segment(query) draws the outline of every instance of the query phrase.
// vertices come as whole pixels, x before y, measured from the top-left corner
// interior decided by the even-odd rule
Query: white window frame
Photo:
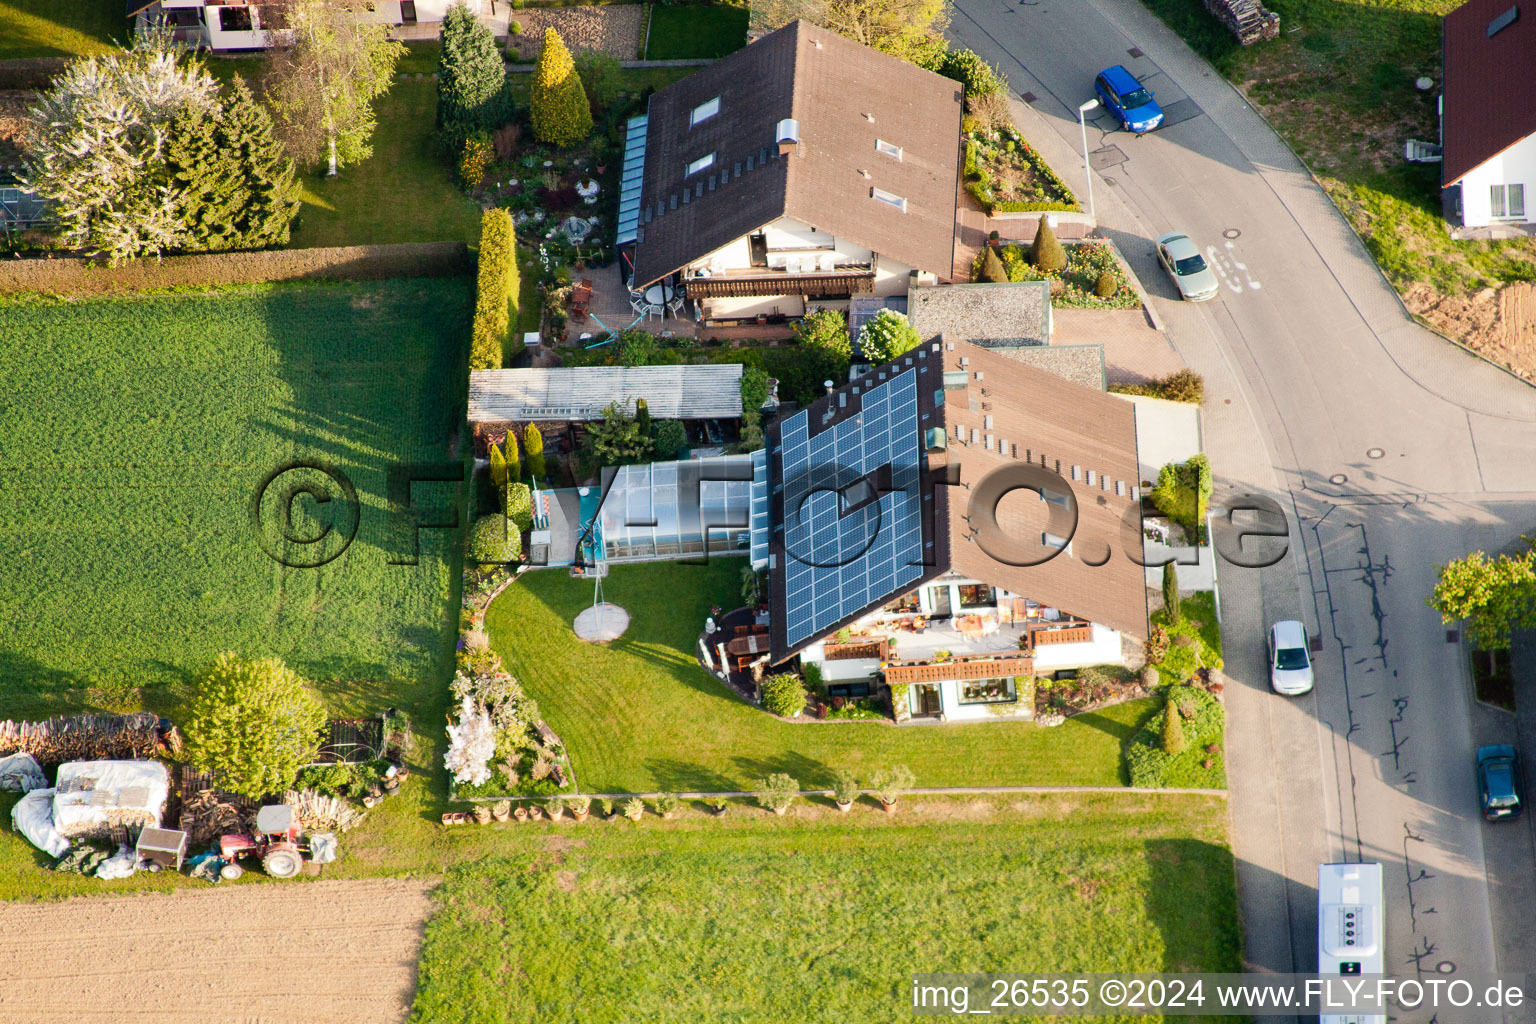
[[[705,170],[713,166],[715,162],[716,153],[712,151],[706,155],[688,163],[686,169],[685,177],[689,177]]]
[[[690,114],[690,128],[696,126],[714,116],[720,111],[720,97],[717,96],[693,108]]]
[[[1068,539],[1043,531],[1041,544],[1045,546],[1059,549],[1068,557],[1072,557],[1072,542]]]
[[[907,201],[905,197],[899,196],[876,187],[871,187],[871,198],[896,208],[905,214],[907,211]]]
[[[882,139],[876,139],[876,151],[886,156],[891,157],[900,162],[903,158],[903,148]]]
[[[1498,219],[1524,220],[1526,215],[1524,199],[1524,183],[1509,183],[1490,186],[1490,217]],[[1514,200],[1518,197],[1518,203]]]

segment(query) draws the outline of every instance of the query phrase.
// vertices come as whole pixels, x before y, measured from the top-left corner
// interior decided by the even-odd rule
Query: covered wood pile
[[[56,765],[71,761],[112,760],[132,760],[151,757],[163,751],[180,752],[182,739],[173,725],[149,711],[126,715],[92,714],[52,718],[41,722],[0,721],[0,756],[18,752],[29,753],[43,765]]]

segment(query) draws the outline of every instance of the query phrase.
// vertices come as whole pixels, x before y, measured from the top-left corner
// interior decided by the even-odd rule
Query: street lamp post
[[[1084,161],[1090,207],[1090,216],[1096,218],[1093,194],[1092,175],[1087,144],[1085,115],[1087,111],[1094,109],[1099,106],[1099,101],[1095,97],[1079,105],[1078,110],[1083,150]]]

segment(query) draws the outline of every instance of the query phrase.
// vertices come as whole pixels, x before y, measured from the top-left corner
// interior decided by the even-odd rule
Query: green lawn
[[[119,0],[0,0],[0,60],[23,58],[54,57],[101,54],[110,51],[113,43],[125,41],[130,34],[131,22],[125,15],[125,5]]]
[[[1153,710],[1153,701],[1139,701],[1076,717],[1057,729],[1010,722],[899,728],[883,722],[796,724],[781,722],[735,697],[696,663],[695,640],[712,604],[739,605],[741,560],[714,558],[707,566],[670,563],[614,566],[604,585],[605,598],[626,608],[632,617],[626,636],[605,647],[577,641],[569,626],[577,613],[592,602],[592,586],[552,569],[530,573],[496,600],[487,615],[487,628],[507,667],[539,702],[543,716],[570,749],[579,783],[587,792],[710,791],[750,790],[770,772],[786,771],[808,787],[828,785],[833,770],[844,765],[866,775],[882,764],[907,763],[922,786],[1034,784],[1121,785],[1121,746]]]
[[[498,856],[452,869],[435,896],[436,914],[425,930],[413,1022],[440,1024],[756,1021],[909,1021],[912,974],[931,971],[1239,971],[1233,866],[1221,800],[1194,797],[1138,798],[1129,796],[1025,798],[1003,805],[946,800],[883,822],[877,810],[804,819],[733,809],[723,821],[587,823],[581,826],[511,826]],[[1098,1021],[1147,1020],[1115,1016]]]
[[[378,125],[372,158],[358,165],[343,168],[336,179],[325,179],[323,168],[303,175],[303,207],[292,233],[292,247],[306,247],[456,240],[477,245],[481,210],[458,189],[451,176],[450,161],[439,149],[435,137],[436,83],[430,79],[409,79],[397,82],[376,105]]]
[[[646,58],[653,60],[723,57],[745,46],[749,17],[749,8],[730,6],[668,6],[659,4],[652,7]]]
[[[1508,281],[1536,279],[1536,245],[1530,240],[1453,242],[1445,232],[1441,213],[1438,165],[1408,165],[1403,159],[1403,143],[1410,137],[1433,141],[1438,138],[1436,98],[1441,77],[1441,16],[1461,5],[1461,0],[1266,0],[1266,5],[1281,14],[1281,38],[1243,49],[1198,0],[1142,0],[1164,22],[1241,89],[1312,170],[1363,238],[1389,279],[1406,296],[1416,283],[1442,294],[1463,295]],[[1418,76],[1429,76],[1438,87],[1421,92],[1413,84]]]
[[[6,327],[0,369],[8,393],[28,399],[0,404],[0,473],[0,676],[7,688],[2,713],[19,718],[83,707],[170,709],[186,681],[220,651],[281,656],[304,675],[321,680],[334,708],[361,711],[425,701],[438,708],[450,658],[457,557],[455,540],[441,531],[424,531],[417,567],[386,563],[402,546],[386,507],[385,471],[398,461],[442,461],[462,416],[471,286],[466,278],[232,289],[221,295],[164,295],[105,301],[37,301],[0,305]],[[337,558],[320,568],[285,568],[262,550],[249,508],[263,476],[296,459],[318,459],[337,466],[356,487],[360,518],[325,479],[311,471],[281,479],[261,512],[268,543],[279,546],[273,500],[290,482],[323,483],[338,499],[322,506],[303,496],[294,501],[293,536],[316,537],[326,521],[337,531],[314,548],[293,547],[291,562],[326,553],[354,521],[357,539]],[[416,486],[418,506],[454,502],[453,485]]]

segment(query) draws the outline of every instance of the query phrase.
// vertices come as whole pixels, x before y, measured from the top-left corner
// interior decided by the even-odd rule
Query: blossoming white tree
[[[120,259],[182,246],[187,229],[178,204],[178,188],[161,173],[174,120],[189,109],[212,110],[218,103],[218,84],[199,63],[184,60],[166,31],[141,33],[131,50],[72,62],[30,112],[34,131],[23,183],[52,201],[66,242]]]

